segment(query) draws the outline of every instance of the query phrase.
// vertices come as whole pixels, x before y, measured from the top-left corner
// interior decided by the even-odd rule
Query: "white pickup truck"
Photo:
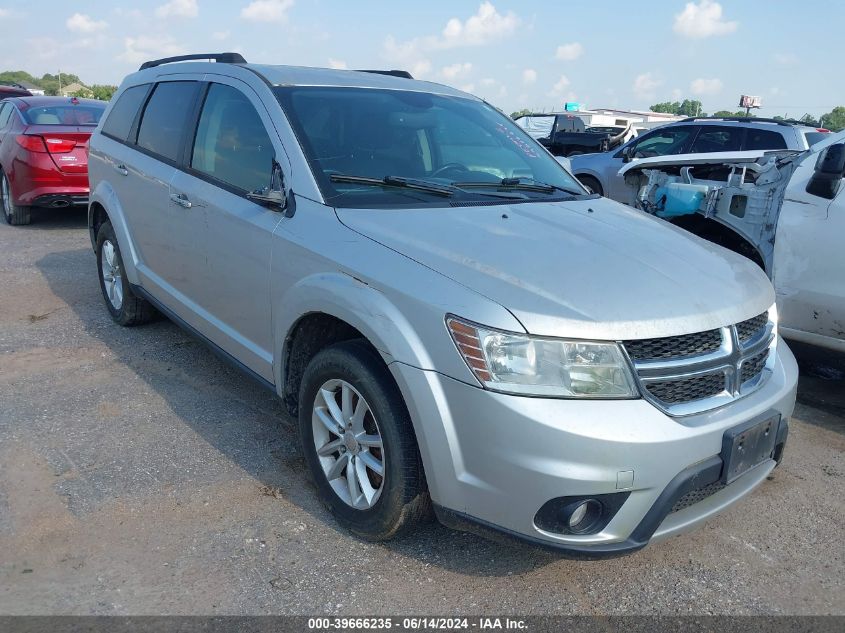
[[[644,211],[659,216],[702,237],[749,256],[766,270],[776,289],[781,332],[784,337],[814,345],[845,352],[845,188],[845,132],[835,134],[805,151],[757,151],[668,156],[642,159],[625,165],[619,173],[636,194],[635,206]]]

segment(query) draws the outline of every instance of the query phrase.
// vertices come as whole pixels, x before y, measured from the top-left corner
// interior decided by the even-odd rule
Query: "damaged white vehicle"
[[[781,331],[784,337],[818,346],[845,352],[845,250],[842,246],[845,235],[845,137],[844,133],[834,134],[806,151],[756,151],[677,155],[642,159],[625,165],[619,173],[636,193],[635,206],[648,213],[659,216],[704,238],[750,257],[766,270],[776,289]]]

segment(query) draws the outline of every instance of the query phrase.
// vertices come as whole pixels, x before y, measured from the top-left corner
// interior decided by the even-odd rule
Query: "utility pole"
[[[58,72],[59,88],[59,96],[61,96],[62,90],[62,81],[60,68]]]

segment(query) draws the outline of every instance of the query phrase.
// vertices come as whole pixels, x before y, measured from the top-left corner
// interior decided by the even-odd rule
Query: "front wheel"
[[[431,512],[423,469],[410,418],[398,389],[379,355],[363,341],[346,341],[324,349],[311,360],[303,376],[299,401],[299,429],[303,452],[321,499],[341,524],[360,536],[372,540],[386,540],[411,527]]]
[[[588,188],[594,193],[603,196],[603,190],[598,180],[590,176],[583,175],[575,177],[581,182],[581,184]]]

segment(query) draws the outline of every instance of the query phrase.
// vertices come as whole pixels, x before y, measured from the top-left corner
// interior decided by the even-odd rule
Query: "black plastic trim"
[[[159,66],[163,64],[186,61],[205,60],[213,60],[218,63],[241,64],[247,64],[246,60],[241,54],[233,52],[224,52],[222,53],[206,53],[182,55],[147,61],[140,66],[139,71]]]
[[[673,478],[626,541],[614,543],[585,546],[559,543],[518,533],[466,514],[434,504],[435,513],[439,521],[450,528],[474,533],[492,540],[509,543],[523,543],[555,552],[563,557],[586,560],[617,557],[633,553],[646,546],[656,530],[669,513],[677,500],[690,491],[719,480],[722,468],[722,459],[717,455],[684,469]]]
[[[277,392],[274,384],[264,378],[238,360],[185,321],[156,299],[142,287],[134,284],[129,284],[132,292],[148,301],[158,310],[177,325],[208,346],[211,352],[235,368],[241,371],[275,394]]]

